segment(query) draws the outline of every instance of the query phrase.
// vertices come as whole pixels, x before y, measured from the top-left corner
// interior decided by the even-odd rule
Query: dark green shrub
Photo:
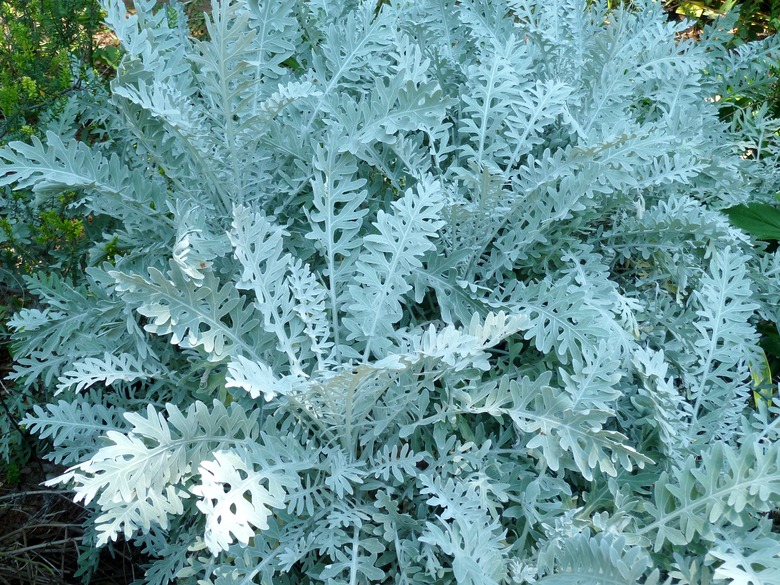
[[[101,22],[101,12],[95,0],[9,0],[0,3],[0,141],[7,141],[12,137],[23,137],[33,133],[40,114],[55,103],[61,97],[79,86],[79,81],[73,82],[74,56],[90,67],[95,64],[95,34]]]

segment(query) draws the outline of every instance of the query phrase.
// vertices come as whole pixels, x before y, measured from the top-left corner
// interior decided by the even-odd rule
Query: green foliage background
[[[5,0],[0,5],[0,133],[0,142],[34,133],[39,116],[67,93],[82,87],[83,76],[79,75],[79,68],[95,66],[95,35],[101,25],[101,12],[95,0]]]

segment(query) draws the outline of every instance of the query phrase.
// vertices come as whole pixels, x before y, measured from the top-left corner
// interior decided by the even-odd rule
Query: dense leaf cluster
[[[780,451],[776,407],[754,396],[751,377],[761,356],[757,323],[778,321],[780,258],[731,224],[721,210],[750,202],[772,204],[780,185],[776,123],[762,107],[740,109],[738,99],[766,96],[780,47],[774,38],[728,50],[732,21],[717,22],[695,43],[652,2],[617,12],[579,0],[425,0],[389,3],[304,0],[225,0],[212,6],[207,41],[190,38],[182,6],[155,12],[153,0],[137,0],[130,16],[121,0],[105,0],[107,19],[125,50],[108,102],[71,108],[45,138],[0,149],[0,184],[33,190],[42,204],[66,190],[77,192],[83,213],[112,220],[82,279],[36,275],[27,282],[41,304],[14,317],[17,388],[43,382],[59,391],[58,403],[33,407],[22,422],[54,446],[50,458],[69,467],[58,479],[94,511],[91,535],[97,548],[124,535],[152,556],[144,583],[459,583],[645,583],[774,582],[780,543],[765,515],[780,503]],[[104,141],[79,143],[73,125],[84,115],[107,124]],[[737,110],[739,122],[724,121],[723,109]]]

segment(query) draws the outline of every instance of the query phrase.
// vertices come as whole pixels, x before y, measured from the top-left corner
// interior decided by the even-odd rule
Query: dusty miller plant
[[[155,12],[153,0],[137,0],[130,16],[120,0],[104,1],[108,21],[125,50],[108,102],[68,110],[42,142],[14,143],[0,152],[0,183],[34,190],[41,202],[65,189],[81,192],[80,209],[117,225],[94,249],[82,280],[40,274],[28,282],[41,304],[14,317],[17,389],[42,382],[60,393],[56,403],[31,407],[22,424],[54,447],[48,457],[67,469],[49,484],[67,484],[93,512],[90,533],[95,550],[120,537],[134,541],[152,558],[144,583],[280,584],[775,583],[780,570],[780,541],[767,515],[780,501],[780,446],[776,413],[769,402],[753,397],[751,371],[760,355],[756,324],[777,321],[779,258],[730,225],[721,209],[750,201],[771,202],[780,185],[776,123],[760,108],[738,111],[738,123],[720,114],[738,99],[768,92],[779,43],[774,38],[728,50],[730,23],[719,21],[694,42],[652,2],[608,13],[603,4],[560,0],[366,2],[226,0],[214,3],[206,41],[190,39],[181,5]],[[77,121],[86,118],[104,124],[106,132],[87,143],[76,140]]]

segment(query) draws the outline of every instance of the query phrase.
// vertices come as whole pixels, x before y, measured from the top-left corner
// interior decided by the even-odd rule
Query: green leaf
[[[770,240],[780,240],[780,209],[771,205],[760,203],[751,203],[751,204],[735,206],[724,210],[733,224],[759,239]]]

